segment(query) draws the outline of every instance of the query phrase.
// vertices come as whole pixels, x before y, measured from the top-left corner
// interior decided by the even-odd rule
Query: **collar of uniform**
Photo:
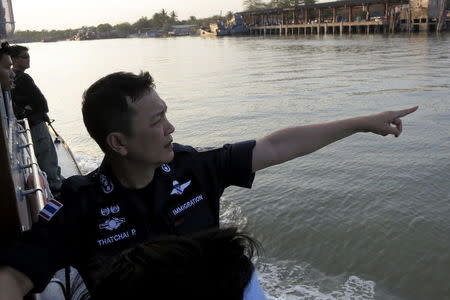
[[[172,162],[170,163],[163,164],[155,170],[155,174],[154,177],[168,180],[172,180],[175,176],[174,168]]]
[[[105,188],[107,188],[105,183],[111,182],[114,186],[121,186],[120,182],[117,179],[114,175],[108,161],[104,158],[100,166],[94,173],[95,180],[99,181],[101,185]],[[171,180],[175,179],[175,174],[174,169],[172,161],[171,163],[163,164],[155,170],[154,177],[152,181],[156,179]]]
[[[106,158],[104,158],[100,166],[97,170],[94,175],[95,180],[97,180],[101,186],[103,191],[105,194],[109,194],[113,192],[116,188],[121,186],[117,179],[116,178],[113,174],[108,162]]]
[[[110,177],[112,174],[111,168],[108,163],[106,157],[104,157],[100,166],[99,167],[95,172],[94,176],[98,177],[101,174],[103,174]]]

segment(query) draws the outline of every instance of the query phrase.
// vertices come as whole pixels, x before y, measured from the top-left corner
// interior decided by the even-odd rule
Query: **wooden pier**
[[[322,34],[333,34],[356,33],[386,33],[388,29],[388,25],[382,21],[361,21],[357,22],[340,22],[308,24],[295,24],[283,25],[261,26],[252,26],[250,29],[250,34],[255,35],[293,35]]]
[[[431,31],[438,30],[442,13],[439,8],[442,0],[348,0],[342,1],[297,6],[285,8],[250,11],[240,13],[251,35],[297,35],[320,34],[385,33],[423,31]]]

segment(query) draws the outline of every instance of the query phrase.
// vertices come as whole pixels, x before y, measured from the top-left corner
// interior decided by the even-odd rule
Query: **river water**
[[[404,119],[404,132],[399,139],[359,133],[300,159],[258,172],[252,190],[229,188],[223,196],[222,220],[224,224],[238,224],[261,242],[265,250],[258,263],[263,286],[270,297],[277,299],[450,299],[450,35],[381,35],[211,38],[193,37],[153,39],[127,39],[29,44],[32,66],[29,72],[47,97],[56,128],[69,144],[85,172],[95,169],[103,156],[84,129],[80,110],[82,92],[98,78],[112,72],[149,70],[156,80],[157,91],[169,106],[168,116],[177,129],[174,136],[176,142],[198,146],[219,146],[225,143],[257,138],[279,128],[327,121],[380,111],[420,105],[420,110]]]

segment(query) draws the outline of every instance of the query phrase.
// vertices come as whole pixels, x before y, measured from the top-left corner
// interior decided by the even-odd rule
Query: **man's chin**
[[[174,158],[174,153],[172,149],[169,154],[168,153],[167,158],[163,159],[161,162],[161,164],[167,164],[172,162]]]
[[[167,162],[168,163],[172,162],[174,158],[174,153],[173,149],[170,153],[169,158]]]

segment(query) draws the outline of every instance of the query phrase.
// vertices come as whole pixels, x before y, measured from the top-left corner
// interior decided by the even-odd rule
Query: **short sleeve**
[[[218,184],[224,188],[231,185],[247,188],[251,188],[254,178],[254,174],[252,171],[252,157],[253,149],[256,143],[254,140],[224,145],[223,147],[198,153],[198,155],[202,164],[206,164],[209,171],[207,181],[213,184],[217,181]]]
[[[252,171],[252,157],[253,149],[256,143],[253,139],[252,141],[248,141],[231,144],[224,145],[221,159],[223,160],[224,165],[226,168],[226,184],[233,185],[247,188],[251,188],[255,175]]]

